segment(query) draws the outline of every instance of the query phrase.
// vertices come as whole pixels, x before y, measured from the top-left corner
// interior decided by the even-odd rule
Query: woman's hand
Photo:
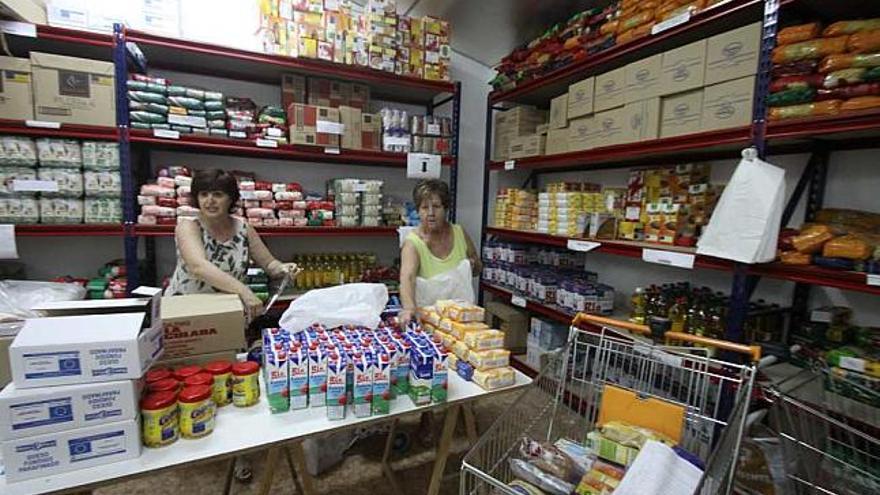
[[[263,303],[252,291],[246,288],[239,295],[244,305],[245,311],[248,321],[252,321],[256,317],[261,315],[263,310]]]
[[[402,329],[406,327],[413,319],[415,315],[414,314],[414,310],[408,309],[404,309],[399,312],[397,318],[399,324]]]
[[[288,277],[291,282],[295,282],[295,279],[302,270],[296,263],[290,263],[272,262],[268,270],[270,278],[276,279],[284,277]]]

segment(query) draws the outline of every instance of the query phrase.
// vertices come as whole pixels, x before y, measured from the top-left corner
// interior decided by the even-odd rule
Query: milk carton
[[[353,404],[354,380],[354,369],[355,355],[358,351],[351,345],[345,348],[345,354],[347,358],[346,378],[347,394],[348,402]]]
[[[290,404],[290,409],[300,409],[308,407],[308,402],[310,389],[309,382],[309,355],[307,350],[299,343],[295,343],[291,348],[288,357],[288,368],[289,382]]]
[[[396,396],[402,396],[407,395],[409,390],[410,361],[411,345],[404,341],[395,342],[397,350],[396,379],[392,381]]]
[[[389,355],[382,352],[373,355],[372,406],[372,413],[377,415],[382,414],[388,414],[390,411],[390,406],[392,398],[391,385],[391,359]]]
[[[373,396],[373,366],[371,354],[356,353],[354,357],[354,388],[353,395],[354,413],[356,417],[369,417],[371,414],[371,403]]]
[[[280,344],[276,344],[277,348],[266,346],[263,351],[263,378],[270,409],[271,413],[277,413],[289,411],[289,391],[288,360],[287,347]]]
[[[448,352],[441,346],[433,348],[433,375],[431,391],[431,401],[435,403],[444,403],[447,401],[448,389]]]
[[[411,349],[410,356],[409,385],[408,395],[416,406],[431,404],[431,393],[433,385],[434,364],[434,351],[430,348],[424,348],[416,346]]]
[[[317,344],[313,343],[308,352],[309,370],[308,369],[309,379],[309,403],[311,407],[320,407],[324,406],[327,393],[327,355],[322,349],[318,348]]]
[[[331,420],[340,420],[345,418],[345,407],[347,402],[345,376],[347,359],[339,353],[333,352],[328,355],[325,362],[326,394],[327,418]]]
[[[396,399],[397,395],[396,388],[397,390],[398,376],[398,353],[397,348],[390,340],[382,343],[379,347],[380,348],[379,352],[386,354],[388,356],[389,378],[389,391],[391,400]]]

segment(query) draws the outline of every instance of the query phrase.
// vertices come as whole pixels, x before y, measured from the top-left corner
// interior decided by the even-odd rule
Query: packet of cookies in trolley
[[[337,420],[344,419],[345,415],[345,407],[347,402],[345,377],[346,371],[346,358],[342,355],[336,352],[332,352],[327,356],[326,365],[326,397],[325,401],[327,410],[327,418],[331,420]]]
[[[309,403],[311,407],[320,407],[324,406],[327,392],[327,356],[323,349],[320,349],[315,342],[308,350],[309,376]]]
[[[288,357],[288,364],[290,403],[290,409],[300,409],[308,407],[309,391],[309,357],[307,349],[297,342],[292,344]]]

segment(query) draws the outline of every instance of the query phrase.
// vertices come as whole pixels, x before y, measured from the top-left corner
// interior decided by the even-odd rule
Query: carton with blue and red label
[[[340,420],[345,418],[345,410],[347,402],[346,391],[346,366],[347,360],[345,356],[336,352],[332,352],[327,355],[325,372],[326,384],[326,393],[325,402],[327,411],[327,418],[331,420]]]

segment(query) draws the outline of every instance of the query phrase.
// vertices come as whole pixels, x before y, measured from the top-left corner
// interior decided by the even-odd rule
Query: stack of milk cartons
[[[414,404],[418,406],[433,403],[442,403],[447,401],[448,391],[448,374],[450,353],[439,338],[431,335],[418,326],[407,329],[406,336],[411,347],[410,352],[410,363],[408,393]]]
[[[17,482],[139,457],[141,452],[141,439],[138,419],[141,378],[163,351],[163,328],[159,316],[159,291],[155,288],[150,299],[122,299],[110,310],[103,301],[79,301],[48,304],[39,309],[48,314],[68,315],[28,319],[8,349],[13,381],[0,392],[0,438],[7,482]],[[108,310],[124,312],[105,314],[87,314]]]

